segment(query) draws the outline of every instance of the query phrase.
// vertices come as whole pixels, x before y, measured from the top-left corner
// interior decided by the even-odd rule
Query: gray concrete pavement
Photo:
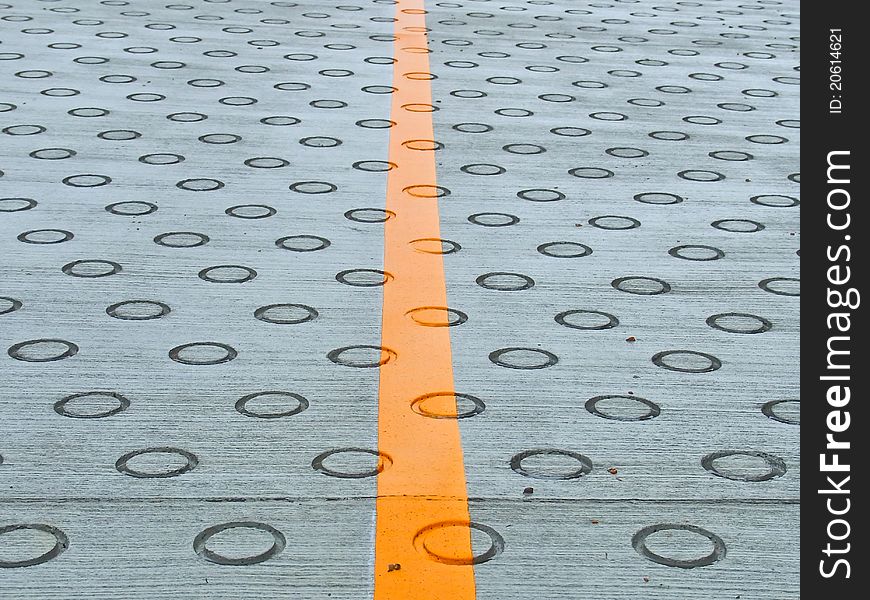
[[[349,368],[326,358],[336,348],[380,344],[385,203],[393,45],[393,2],[121,1],[54,2],[11,0],[0,9],[0,541],[0,598],[347,598],[372,597],[379,369]],[[427,3],[438,182],[452,193],[440,201],[442,236],[462,248],[444,256],[449,305],[469,318],[450,330],[456,391],[476,397],[486,409],[460,422],[472,521],[493,529],[504,550],[475,567],[478,598],[698,599],[705,598],[798,599],[799,369],[799,4],[791,1],[605,2],[461,0]],[[194,545],[210,526],[245,523]],[[492,540],[474,530],[473,547],[481,555]],[[363,347],[350,352],[358,361],[378,360]]]

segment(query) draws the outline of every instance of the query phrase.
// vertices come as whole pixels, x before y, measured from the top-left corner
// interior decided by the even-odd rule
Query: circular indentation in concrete
[[[327,358],[334,363],[339,365],[358,368],[375,368],[384,365],[397,358],[397,354],[392,350],[386,347],[369,345],[353,345],[334,349],[327,354]]]
[[[85,278],[96,278],[110,276],[121,272],[122,268],[119,264],[111,261],[96,259],[87,259],[70,262],[62,267],[62,272],[70,276]]]
[[[338,189],[338,186],[327,181],[299,181],[290,184],[290,189],[301,194],[328,194]]]
[[[253,268],[237,265],[215,265],[217,266],[208,267],[199,271],[198,276],[201,279],[213,283],[244,283],[252,280],[257,277],[257,272]]]
[[[172,348],[169,352],[169,358],[176,362],[188,365],[215,365],[228,362],[236,358],[238,353],[235,349],[226,344],[215,342],[191,342]]]
[[[764,415],[773,420],[783,423],[793,425],[800,425],[800,400],[782,399],[784,400],[775,400],[767,402],[762,406],[761,411]]]
[[[770,293],[778,295],[796,297],[800,296],[800,279],[788,277],[775,277],[765,279],[759,282],[758,286],[763,290]]]
[[[326,451],[318,455],[312,462],[312,468],[319,472],[336,478],[357,479],[376,476],[387,468],[392,465],[392,459],[387,455],[374,450],[349,447]]]
[[[708,471],[720,477],[737,481],[756,482],[765,481],[782,476],[787,470],[785,462],[778,457],[764,452],[756,451],[730,450],[726,451],[718,451],[704,456],[701,460],[701,465]]]
[[[411,150],[420,151],[436,151],[444,148],[444,144],[436,140],[420,139],[413,139],[402,142],[403,146]]]
[[[670,205],[680,203],[684,201],[684,198],[675,194],[664,192],[644,192],[634,196],[635,200],[642,203],[656,205]]]
[[[7,352],[10,357],[17,360],[25,362],[49,362],[56,361],[71,357],[78,353],[79,347],[75,344],[62,339],[50,338],[41,338],[17,343],[10,347]]]
[[[429,418],[446,419],[456,419],[469,418],[481,413],[485,410],[485,403],[477,397],[467,394],[455,392],[435,392],[420,396],[411,402],[411,409],[418,414]]]
[[[352,164],[352,168],[362,171],[376,173],[382,173],[398,168],[397,164],[389,161],[369,160],[365,160],[363,161],[357,161]]]
[[[117,392],[101,391],[91,391],[69,395],[56,402],[53,407],[56,413],[66,417],[88,419],[103,418],[115,415],[130,407],[130,400]]]
[[[110,305],[106,310],[106,313],[113,318],[124,320],[150,320],[159,318],[169,314],[171,310],[169,306],[162,302],[150,300],[127,300]]]
[[[55,229],[40,229],[38,230],[32,230],[23,232],[17,236],[18,240],[25,243],[36,244],[56,244],[65,242],[73,239],[73,233],[65,230]]]
[[[747,334],[753,334],[762,333],[770,330],[773,325],[770,321],[762,317],[746,313],[729,312],[712,315],[706,319],[706,323],[713,328],[730,333]]]
[[[397,124],[393,121],[385,119],[364,119],[356,122],[355,124],[360,127],[372,129],[384,129],[391,128]]]
[[[380,270],[360,268],[361,269],[351,269],[342,271],[336,274],[335,279],[339,282],[348,285],[358,287],[375,287],[384,285],[393,278],[390,274]]]
[[[112,181],[110,177],[104,175],[92,174],[80,174],[66,177],[62,179],[62,183],[68,186],[85,188],[98,187],[106,185]]]
[[[343,213],[345,217],[350,220],[362,223],[382,223],[396,216],[394,212],[387,210],[376,208],[356,208]]]
[[[312,252],[325,249],[332,244],[328,239],[322,237],[311,235],[294,235],[280,238],[275,242],[276,246],[283,249],[298,252]]]
[[[516,143],[503,146],[503,150],[512,154],[525,155],[533,155],[545,153],[546,149],[542,146],[536,144],[526,143]]]
[[[187,232],[182,231],[178,232],[168,232],[157,235],[153,240],[156,244],[171,248],[189,248],[201,246],[206,244],[211,240],[208,236],[204,234],[193,232]]]
[[[633,98],[626,101],[633,105],[645,107],[657,107],[664,106],[665,103],[659,100],[654,99],[640,98]]]
[[[155,478],[168,478],[178,476],[188,472],[195,468],[199,461],[196,455],[185,450],[171,447],[152,447],[126,453],[117,460],[115,466],[120,473],[133,477],[146,479]],[[131,460],[134,464],[131,467]]]
[[[519,217],[507,213],[487,212],[485,213],[478,213],[470,215],[467,220],[473,224],[485,227],[505,227],[515,225],[520,222]]]
[[[8,135],[23,136],[36,135],[46,132],[47,128],[41,125],[29,124],[24,124],[22,125],[14,125],[3,128],[2,132]]]
[[[541,244],[537,248],[538,252],[546,256],[557,258],[575,258],[584,257],[592,254],[593,250],[588,246],[578,242],[560,241]]]
[[[636,228],[641,226],[641,222],[631,217],[614,215],[603,215],[589,219],[588,223],[596,228],[608,230],[626,230]]]
[[[561,312],[555,316],[555,321],[563,326],[575,329],[586,330],[598,330],[609,329],[617,326],[619,322],[618,318],[611,314],[602,311],[578,309]]]
[[[711,223],[711,226],[720,230],[735,233],[754,233],[764,229],[765,225],[756,221],[745,219],[720,219]]]
[[[409,242],[416,251],[429,254],[439,254],[444,255],[456,253],[461,249],[461,245],[456,242],[449,240],[437,238],[421,238]]]
[[[550,202],[562,200],[566,198],[565,194],[556,190],[541,188],[530,189],[522,190],[517,193],[517,196],[522,199],[535,202]]]
[[[546,94],[542,94],[538,96],[539,99],[544,101],[556,103],[567,103],[575,101],[578,99],[574,96],[566,94],[554,93],[548,93]]]
[[[141,201],[124,201],[113,203],[106,206],[105,210],[110,213],[122,216],[142,216],[150,214],[158,210],[158,206],[152,203]]]
[[[0,198],[0,213],[9,213],[29,210],[37,206],[37,202],[35,200],[28,198],[13,198]]]
[[[645,157],[649,155],[648,151],[642,149],[627,147],[616,147],[614,148],[609,148],[605,150],[606,154],[619,158],[632,159]]]
[[[244,165],[252,168],[265,169],[271,169],[282,168],[287,166],[291,163],[285,159],[278,157],[255,157],[244,160]]]
[[[176,122],[188,123],[204,121],[209,117],[205,114],[193,112],[181,112],[177,113],[174,113],[167,115],[166,119]],[[199,140],[205,142],[201,137]],[[214,134],[218,136],[222,134]]]
[[[0,527],[0,548],[11,543],[11,549],[3,552],[4,558],[0,560],[0,568],[8,568],[27,567],[42,564],[60,555],[69,547],[69,540],[65,533],[56,527],[44,524],[14,524]],[[39,554],[29,556],[34,551]]]
[[[414,538],[414,545],[416,549],[428,558],[437,562],[448,565],[474,565],[483,563],[491,560],[503,552],[505,543],[501,535],[491,527],[475,522],[451,521],[444,521],[427,526],[418,532]],[[488,537],[489,544],[487,550],[478,554],[473,553],[474,539],[478,534]]]
[[[617,290],[636,295],[656,295],[666,293],[671,291],[671,286],[663,280],[657,278],[641,276],[629,276],[615,279],[611,284]]]
[[[789,141],[787,138],[775,135],[751,135],[744,138],[749,142],[766,145],[776,145],[785,143]]]
[[[599,179],[614,177],[614,172],[607,169],[595,167],[577,167],[569,170],[569,174],[578,178]]]
[[[431,327],[445,327],[461,325],[468,320],[468,316],[463,312],[459,310],[446,307],[436,306],[425,306],[412,309],[406,313],[412,320],[421,325]]]
[[[716,159],[725,161],[740,162],[752,160],[755,157],[750,153],[739,151],[723,150],[708,152],[709,156]]]
[[[450,95],[455,97],[467,99],[474,99],[486,97],[487,95],[485,92],[477,90],[454,90],[450,92]],[[448,66],[456,67],[456,65],[454,64]],[[417,112],[427,112],[425,111],[414,111]]]
[[[668,566],[686,569],[710,565],[724,558],[726,554],[726,548],[722,538],[702,528],[693,525],[679,524],[658,524],[643,528],[632,537],[632,546],[642,556],[653,562]],[[707,540],[712,546],[712,550],[707,554],[686,556],[693,552],[705,552],[707,548],[699,549],[698,536]],[[691,535],[678,535],[677,532],[687,532]]]
[[[565,137],[583,137],[591,134],[590,130],[584,128],[572,127],[559,127],[549,130],[553,134]]]
[[[670,350],[657,353],[652,357],[652,361],[655,365],[668,370],[685,373],[700,373],[711,372],[719,369],[722,365],[721,361],[716,357],[706,353],[688,350]]]
[[[49,160],[61,160],[70,158],[78,154],[73,150],[62,148],[45,148],[43,149],[35,150],[29,153],[29,156],[36,159]]]
[[[323,136],[315,136],[311,137],[306,137],[299,140],[299,143],[305,146],[317,148],[329,148],[338,146],[342,144],[341,140],[336,138]]]
[[[683,132],[671,131],[656,131],[648,134],[651,138],[664,141],[683,141],[689,139],[690,135]]]
[[[451,193],[449,189],[441,186],[426,184],[419,184],[406,187],[402,190],[409,195],[420,198],[441,198],[447,196]]]
[[[596,416],[611,420],[622,421],[639,421],[651,419],[660,415],[661,409],[656,403],[641,397],[630,395],[600,395],[592,398],[585,403],[586,410]]]
[[[295,117],[289,116],[276,115],[262,118],[260,122],[267,125],[278,126],[292,126],[301,123],[301,120]]]
[[[8,314],[16,311],[22,308],[23,304],[21,301],[10,297],[0,296],[0,315]]]
[[[220,180],[209,178],[193,178],[182,180],[176,183],[177,187],[184,190],[197,192],[208,191],[214,191],[223,188],[225,184]]]
[[[725,179],[725,175],[716,171],[695,169],[697,170],[684,170],[677,173],[678,177],[686,180],[698,182],[717,182]]]
[[[244,395],[235,404],[235,409],[244,416],[266,419],[274,419],[291,416],[301,413],[309,407],[309,401],[300,394],[282,391],[264,391]]]
[[[757,108],[749,104],[741,103],[720,103],[716,105],[722,109],[737,112],[753,112]]]
[[[500,108],[495,110],[495,114],[503,117],[522,118],[526,117],[530,117],[535,114],[531,111],[524,108]]]
[[[258,204],[248,204],[244,205],[238,205],[230,207],[225,210],[225,214],[234,217],[244,219],[258,219],[267,218],[273,216],[277,213],[276,209],[270,206]]]
[[[202,135],[198,139],[203,143],[220,145],[236,143],[242,139],[240,135],[225,133],[214,133]]]
[[[765,195],[759,195],[751,197],[750,201],[755,204],[768,207],[779,208],[788,208],[797,206],[801,203],[798,199],[790,196],[771,194],[767,194]]]
[[[110,111],[102,108],[92,107],[82,107],[78,108],[74,108],[66,112],[72,116],[86,118],[99,118],[108,115]]]
[[[488,289],[500,291],[520,291],[529,289],[535,285],[535,281],[531,277],[519,273],[505,272],[492,272],[481,275],[476,278],[476,283],[480,286]]]
[[[225,85],[224,81],[216,79],[192,79],[187,82],[187,84],[193,87],[204,88],[210,88],[219,87]]]
[[[218,100],[219,103],[224,105],[231,106],[246,106],[254,104],[258,101],[254,98],[246,97],[226,97]]]
[[[411,103],[407,104],[403,104],[401,108],[409,112],[418,113],[431,113],[440,110],[439,108],[433,105],[425,103]]]
[[[800,119],[782,119],[775,122],[782,127],[800,129]]]
[[[286,539],[282,533],[268,524],[251,521],[236,521],[208,527],[195,537],[193,544],[194,552],[206,560],[219,565],[238,566],[258,564],[275,557],[282,552],[286,545]],[[271,546],[263,552],[246,556],[226,556],[208,548],[207,543],[217,536],[226,537],[225,532],[232,532],[227,540],[222,540],[228,551],[233,550],[233,546],[241,546],[244,551],[263,546],[262,540],[254,540],[252,534],[259,532],[264,532],[271,537]]]
[[[695,261],[711,261],[723,258],[725,254],[722,250],[711,246],[703,245],[681,245],[670,249],[667,253],[674,257],[686,260]]]
[[[453,126],[453,129],[465,133],[484,133],[492,131],[494,128],[490,125],[482,123],[471,122],[467,123],[460,123]]]
[[[138,160],[144,164],[155,165],[171,165],[178,164],[184,161],[185,157],[181,155],[172,153],[154,153],[140,156]]]
[[[517,473],[524,476],[537,479],[558,480],[567,480],[579,478],[591,472],[593,467],[592,461],[582,454],[566,450],[546,448],[523,451],[513,456],[510,462],[511,469]]]
[[[136,131],[130,130],[108,130],[96,134],[101,139],[112,141],[127,141],[139,138],[142,134]]]
[[[254,317],[262,321],[275,324],[300,324],[313,320],[319,316],[318,311],[312,307],[301,304],[272,304],[255,309]]]
[[[178,61],[156,61],[149,64],[154,68],[170,70],[186,68],[186,63]]]
[[[687,116],[682,119],[685,122],[701,125],[710,126],[721,124],[722,120],[715,117],[710,116],[696,115]]]
[[[514,369],[528,370],[548,368],[558,363],[558,357],[551,352],[542,349],[522,347],[509,347],[494,351],[489,354],[490,361],[499,366]]]

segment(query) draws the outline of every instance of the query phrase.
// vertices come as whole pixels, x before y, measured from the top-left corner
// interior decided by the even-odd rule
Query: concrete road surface
[[[628,600],[796,600],[799,596],[799,3],[794,0],[81,0],[6,0],[0,11],[0,600],[233,600],[275,598],[306,600]]]

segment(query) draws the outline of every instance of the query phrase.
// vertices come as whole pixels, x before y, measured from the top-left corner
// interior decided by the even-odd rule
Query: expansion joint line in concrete
[[[460,435],[453,396],[454,387],[449,330],[446,319],[446,288],[440,242],[438,199],[444,191],[437,186],[435,156],[423,140],[433,141],[432,105],[424,0],[399,0],[396,6],[393,85],[389,161],[397,166],[388,172],[386,208],[396,215],[385,223],[384,270],[393,277],[383,289],[382,344],[385,354],[392,357],[380,366],[378,422],[378,448],[390,465],[379,474],[376,522],[374,600],[474,600],[475,592],[469,511]],[[413,401],[422,399],[437,411],[438,419],[412,411]],[[408,312],[423,308],[437,315],[424,326],[410,317]]]

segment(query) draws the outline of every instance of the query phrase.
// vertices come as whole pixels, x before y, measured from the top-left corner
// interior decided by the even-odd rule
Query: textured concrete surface
[[[371,598],[377,458],[378,368],[349,368],[328,359],[329,352],[354,345],[344,360],[376,363],[381,324],[384,214],[394,2],[144,1],[63,2],[12,0],[0,8],[0,534],[0,598]],[[463,1],[427,2],[435,141],[420,143],[437,157],[442,236],[461,248],[444,256],[449,306],[468,318],[450,329],[455,379],[460,409],[476,413],[460,422],[475,550],[488,559],[475,566],[478,598],[798,599],[799,369],[799,4],[791,1]],[[200,539],[208,528],[233,521],[246,524]]]

